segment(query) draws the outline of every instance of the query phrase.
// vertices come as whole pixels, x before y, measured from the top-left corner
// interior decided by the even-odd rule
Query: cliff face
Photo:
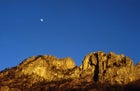
[[[71,73],[67,70],[72,69],[76,66],[75,65],[74,61],[71,58],[67,57],[69,58],[65,58],[59,59],[53,56],[46,56],[48,55],[45,56],[31,57],[22,62],[18,67],[17,65],[17,71],[21,76],[24,75],[33,75],[33,74],[38,76],[42,78],[42,80],[45,80],[49,82],[52,81],[58,81],[62,79],[72,78],[71,77],[71,76],[67,74],[69,73]],[[37,79],[36,79],[37,81],[39,80]]]
[[[134,66],[132,61],[129,57],[125,56],[122,54],[118,55],[112,52],[105,54],[104,52],[101,51],[97,52],[93,52],[89,54],[86,55],[82,62],[81,66],[75,66],[73,59],[69,57],[60,59],[54,56],[46,55],[42,55],[35,57],[34,56],[24,60],[24,61],[17,66],[10,69],[6,69],[6,70],[0,72],[0,91],[30,91],[31,89],[35,91],[42,91],[44,90],[38,90],[35,88],[41,88],[43,89],[45,86],[45,91],[52,87],[52,88],[56,87],[57,90],[60,89],[60,91],[64,88],[85,88],[86,88],[93,85],[90,84],[97,83],[103,84],[106,83],[112,85],[126,85],[130,83],[140,79],[140,66],[139,62],[136,66]],[[43,87],[38,87],[38,86],[42,86]],[[84,84],[87,83],[86,85]]]
[[[138,81],[140,78],[140,62],[138,62],[135,67],[135,73],[136,75],[135,77]]]
[[[106,54],[103,52],[93,52],[95,53],[91,53],[86,56],[83,62],[82,67],[84,73],[85,71],[84,75],[88,74],[87,73],[91,75],[90,77],[92,77],[94,81],[98,81],[102,83],[108,82],[112,84],[126,84],[135,80],[136,79],[135,76],[135,72],[133,63],[130,58],[123,55],[124,54],[116,55],[115,53],[111,52],[107,54]]]

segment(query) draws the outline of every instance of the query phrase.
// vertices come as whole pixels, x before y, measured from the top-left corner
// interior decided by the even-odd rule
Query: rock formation
[[[135,67],[135,71],[136,79],[140,79],[140,62],[138,62]]]
[[[55,81],[60,80],[64,78],[70,78],[72,77],[68,76],[69,75],[65,73],[68,72],[69,69],[73,69],[75,67],[75,63],[74,62],[71,58],[67,57],[69,58],[65,58],[59,59],[53,56],[46,56],[48,55],[45,56],[31,57],[22,62],[18,67],[17,65],[17,71],[21,76],[24,75],[31,75],[33,74],[38,76],[42,78],[42,80],[51,81]]]
[[[0,72],[0,91],[28,91],[32,90],[36,91],[46,91],[51,89],[49,88],[55,88],[54,90],[64,91],[73,88],[81,88],[86,89],[87,87],[94,86],[91,84],[95,83],[102,84],[107,83],[111,85],[126,85],[130,83],[140,79],[140,63],[139,63],[135,66],[130,58],[122,54],[118,55],[112,52],[110,52],[106,54],[102,51],[98,51],[100,52],[93,52],[86,55],[82,62],[81,66],[76,66],[72,58],[69,57],[65,58],[60,58],[60,59],[54,56],[46,55],[41,55],[36,57],[34,56],[31,57],[26,59],[21,63],[17,66],[9,69],[6,69]],[[69,89],[63,89],[67,87]],[[37,90],[37,88],[41,88],[39,89]],[[37,87],[40,86],[42,87]]]
[[[88,74],[92,75],[89,77],[93,78],[94,81],[98,81],[102,83],[109,82],[111,84],[126,84],[135,80],[135,74],[134,67],[133,63],[129,57],[122,55],[124,54],[116,55],[115,53],[111,52],[107,54],[106,54],[103,52],[95,52],[88,54],[85,58],[82,65],[82,70],[85,72],[84,75]]]

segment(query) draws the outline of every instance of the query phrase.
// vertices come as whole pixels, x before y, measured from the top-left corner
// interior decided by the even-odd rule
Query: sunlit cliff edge
[[[24,61],[15,67],[10,68],[4,70],[0,72],[0,91],[127,91],[125,90],[130,91],[136,90],[134,91],[140,91],[140,63],[137,63],[134,67],[133,61],[128,57],[122,54],[115,54],[114,52],[104,53],[103,51],[100,51],[96,52],[92,52],[86,55],[83,60],[81,65],[80,66],[76,66],[74,61],[73,59],[69,57],[63,58],[58,58],[54,56],[49,55],[45,55],[33,56],[24,60]]]

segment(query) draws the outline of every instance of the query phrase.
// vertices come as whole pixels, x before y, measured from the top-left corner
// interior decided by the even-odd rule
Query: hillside
[[[25,59],[25,60],[15,67],[10,68],[4,70],[0,72],[0,91],[140,91],[140,62],[139,64],[138,62],[136,66],[134,66],[133,62],[129,57],[125,56],[122,54],[115,54],[114,52],[104,53],[103,51],[99,51],[97,52],[93,52],[86,55],[83,60],[81,65],[80,66],[76,66],[74,61],[73,59],[69,57],[63,58],[58,58],[54,56],[49,55],[45,55],[33,56],[29,58]]]

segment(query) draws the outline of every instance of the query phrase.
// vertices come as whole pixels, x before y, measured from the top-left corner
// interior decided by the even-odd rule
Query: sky
[[[117,54],[123,54],[130,57],[134,61],[135,65],[140,59],[140,0],[0,0],[0,70],[18,65],[20,63],[25,59],[31,56],[44,55],[53,55],[59,58],[67,57],[71,57],[75,62],[79,66],[82,62],[83,58],[90,52],[103,51],[107,53],[111,51]]]

